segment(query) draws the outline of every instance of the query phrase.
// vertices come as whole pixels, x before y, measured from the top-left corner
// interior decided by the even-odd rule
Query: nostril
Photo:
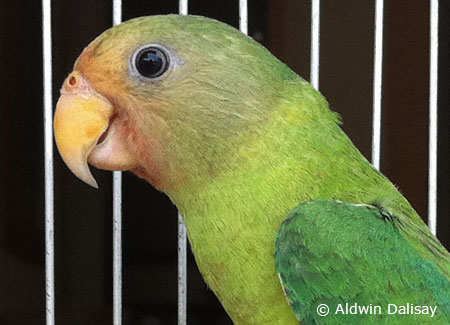
[[[71,76],[69,79],[69,83],[71,86],[75,86],[77,82],[77,80],[75,76]]]

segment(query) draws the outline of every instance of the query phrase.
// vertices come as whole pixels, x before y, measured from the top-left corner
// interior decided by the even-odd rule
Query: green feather
[[[282,224],[277,238],[275,258],[277,268],[289,302],[299,320],[308,324],[367,323],[406,324],[419,323],[450,324],[450,281],[439,269],[435,261],[440,257],[431,254],[426,258],[411,244],[409,239],[396,226],[397,218],[384,211],[372,206],[351,204],[335,201],[317,200],[299,205]],[[437,307],[433,318],[428,314],[389,314],[389,304],[400,306],[412,305]],[[354,316],[345,312],[345,304],[372,307],[371,314],[360,313]],[[316,309],[322,304],[326,304],[331,312],[326,316],[319,316]],[[379,309],[372,308],[379,305]]]

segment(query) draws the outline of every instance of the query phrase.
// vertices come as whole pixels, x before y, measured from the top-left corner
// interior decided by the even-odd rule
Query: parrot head
[[[240,142],[245,142],[246,137],[257,137],[262,131],[279,101],[278,93],[281,81],[300,78],[259,44],[232,27],[214,20],[197,16],[168,15],[137,18],[109,29],[87,46],[75,63],[74,69],[64,81],[54,118],[54,129],[58,149],[66,164],[76,176],[91,186],[98,187],[87,164],[106,170],[129,170],[144,178],[162,191],[169,192],[192,183],[197,179],[224,173],[240,162],[236,157]]]

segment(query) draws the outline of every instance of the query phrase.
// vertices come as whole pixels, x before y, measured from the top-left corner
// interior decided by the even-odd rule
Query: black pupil
[[[160,76],[166,71],[168,66],[166,57],[164,53],[160,49],[154,48],[147,49],[143,49],[137,56],[136,61],[136,67],[139,73],[143,76],[149,78],[155,78]]]

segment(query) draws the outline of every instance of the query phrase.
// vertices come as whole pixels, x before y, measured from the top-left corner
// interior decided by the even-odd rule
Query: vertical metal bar
[[[187,320],[187,240],[186,227],[182,215],[178,212],[178,325],[185,325]]]
[[[122,176],[121,172],[113,172],[113,321],[114,325],[118,325],[122,324],[122,217],[121,213],[122,201]]]
[[[311,5],[311,41],[310,76],[310,81],[313,87],[318,90],[319,88],[319,75],[320,53],[320,0],[312,0]]]
[[[430,0],[430,71],[429,118],[429,153],[428,208],[428,225],[432,233],[436,236],[437,218],[437,159],[438,153],[437,149],[438,141],[438,40],[439,32],[438,28],[439,16],[439,0]]]
[[[179,0],[179,14],[183,15],[187,15],[188,13],[188,1],[186,0]]]
[[[53,140],[52,117],[53,113],[52,109],[53,105],[52,94],[52,44],[51,21],[51,0],[42,0],[42,20],[43,26],[42,30],[43,46],[43,58],[44,110],[44,141],[45,187],[45,251],[46,255],[45,260],[46,284],[46,325],[55,325],[55,292],[54,269],[54,186],[53,163]]]
[[[247,35],[248,35],[248,7],[247,0],[239,0],[239,28],[241,32]]]
[[[122,324],[122,173],[119,171],[114,171],[113,174],[113,324],[118,325]],[[120,24],[122,19],[122,0],[113,0],[113,26]]]
[[[380,169],[381,136],[381,112],[382,90],[382,71],[383,49],[383,17],[384,13],[383,10],[384,0],[376,0],[375,17],[375,32],[374,55],[374,64],[373,87],[373,122],[372,145],[372,163],[376,169]]]
[[[114,26],[120,24],[122,20],[122,0],[113,0],[113,24]]]
[[[178,213],[178,325],[186,325],[187,319],[187,235],[185,223],[181,213]],[[179,0],[179,14],[186,15],[188,14],[188,0]]]

